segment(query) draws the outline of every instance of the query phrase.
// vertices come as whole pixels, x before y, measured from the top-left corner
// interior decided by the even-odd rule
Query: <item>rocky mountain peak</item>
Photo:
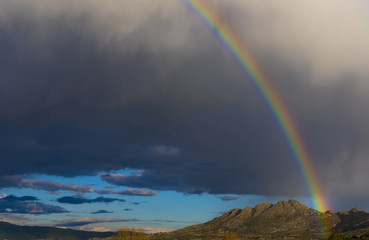
[[[350,212],[356,213],[359,212],[363,212],[363,210],[357,207],[355,207],[351,209]]]
[[[273,205],[272,203],[263,203],[256,205],[254,208],[254,209],[256,213],[256,214],[260,214],[262,213]]]
[[[292,209],[290,208],[299,209],[308,209],[308,207],[302,204],[296,200],[291,199],[287,201],[280,201],[275,204],[275,207],[277,208]]]
[[[288,203],[292,206],[296,208],[305,207],[306,207],[306,206],[302,204],[298,201],[293,199],[289,199],[291,200],[288,200]]]

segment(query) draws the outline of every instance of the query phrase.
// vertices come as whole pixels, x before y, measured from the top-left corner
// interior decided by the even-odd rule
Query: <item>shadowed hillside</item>
[[[87,240],[91,238],[103,238],[110,237],[115,233],[107,232],[104,233],[98,232],[81,231],[66,229],[62,229],[51,227],[40,227],[20,226],[4,222],[0,222],[0,240],[6,239],[11,240],[32,240],[43,239],[66,240]]]

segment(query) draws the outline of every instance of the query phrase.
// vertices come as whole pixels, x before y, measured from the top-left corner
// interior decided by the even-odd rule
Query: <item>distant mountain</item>
[[[91,238],[103,238],[110,237],[115,234],[111,232],[103,232],[105,233],[98,232],[80,231],[67,229],[63,229],[51,227],[42,227],[20,226],[16,225],[5,222],[0,222],[0,240],[5,240],[3,239],[12,240],[32,240],[43,239],[66,240],[87,240]]]
[[[173,232],[165,233],[159,233],[148,236],[152,240],[202,240],[231,239],[226,237],[226,234],[234,234],[240,237],[239,239],[261,239],[265,240],[278,239],[290,240],[297,239],[301,240],[322,239],[325,237],[322,230],[322,219],[329,230],[329,234],[340,234],[344,236],[354,238],[344,238],[339,236],[330,239],[369,239],[369,213],[358,208],[354,208],[347,212],[342,211],[337,213],[330,211],[324,213],[317,211],[302,204],[295,200],[281,201],[275,204],[267,203],[262,203],[254,207],[247,207],[243,209],[232,209],[223,215],[205,223],[191,226]],[[110,232],[105,233],[81,231],[48,227],[41,227],[19,226],[4,222],[0,222],[0,240],[34,240],[43,239],[66,240],[86,240],[94,238],[107,238],[115,234]],[[354,235],[361,236],[361,238],[353,237]]]
[[[362,235],[369,232],[369,213],[360,209],[355,208],[348,212],[340,212],[336,213],[329,211],[324,213],[317,211],[302,204],[295,200],[281,201],[275,204],[265,203],[260,204],[254,207],[247,207],[244,209],[232,209],[223,215],[203,224],[193,225],[173,232],[154,234],[150,239],[157,240],[168,240],[225,239],[225,234],[230,233],[234,233],[243,239],[321,239],[324,237],[322,229],[322,218],[329,230],[329,234],[340,233],[345,236]]]

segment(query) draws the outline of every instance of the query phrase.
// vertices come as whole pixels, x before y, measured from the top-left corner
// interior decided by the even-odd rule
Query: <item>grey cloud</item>
[[[92,214],[100,214],[113,213],[113,212],[105,210],[99,210],[91,213]]]
[[[286,144],[279,127],[263,101],[225,49],[195,15],[179,1],[112,1],[108,4],[98,1],[76,1],[72,7],[64,1],[0,1],[0,78],[0,150],[1,176],[36,173],[66,176],[96,175],[106,171],[112,173],[101,176],[105,180],[116,185],[161,190],[173,190],[186,193],[245,194],[302,196],[307,195],[301,173]],[[369,130],[368,89],[368,69],[367,32],[360,19],[360,10],[353,1],[312,1],[290,4],[269,0],[268,4],[252,1],[233,0],[212,2],[217,12],[239,35],[283,98],[303,135],[322,185],[328,195],[363,199],[369,191],[367,183]],[[115,176],[114,171],[127,168],[143,170],[142,175]]]
[[[95,191],[91,188],[91,185],[85,184],[87,185],[65,184],[47,180],[41,180],[25,179],[21,176],[17,176],[12,175],[14,176],[1,176],[0,179],[1,180],[0,184],[0,188],[12,187],[21,188],[29,188],[48,191],[51,192],[56,192],[62,190],[64,190],[79,193],[84,193],[91,192]]]
[[[101,194],[114,194],[126,196],[156,196],[158,192],[154,191],[145,189],[139,188],[141,189],[135,189],[117,190],[105,189],[99,190],[95,190],[96,193]]]
[[[150,175],[150,172],[144,172],[146,173],[136,174],[111,174],[101,175],[102,180],[103,180],[111,184],[121,186],[125,186],[140,187],[145,186],[159,190],[169,190],[176,187],[180,183],[172,181],[173,182],[165,184],[163,183],[167,180],[166,177],[165,177],[161,179],[157,177],[159,176],[154,176]],[[183,187],[186,189],[185,185]],[[175,189],[178,190],[180,189]]]
[[[56,200],[60,203],[72,204],[76,204],[95,203],[109,203],[117,201],[119,202],[123,202],[127,201],[123,199],[112,198],[98,197],[94,199],[89,199],[82,197],[65,196],[60,198],[59,198]]]
[[[105,188],[107,189],[95,189],[91,187],[94,185],[88,184],[79,185],[73,184],[65,184],[53,181],[47,180],[26,179],[24,178],[28,176],[20,176],[15,175],[11,176],[0,176],[0,188],[7,188],[11,187],[20,188],[29,188],[48,191],[54,193],[64,190],[76,193],[89,193],[108,194],[112,194],[130,196],[156,196],[157,192],[151,190],[143,189],[136,189],[116,190]]]
[[[352,74],[361,77],[360,81],[367,89],[368,85],[366,79],[369,75],[369,71],[364,67],[363,63],[368,60],[369,54],[362,51],[366,41],[369,37],[369,31],[362,31],[367,24],[365,19],[367,13],[362,10],[367,8],[368,4],[361,0],[352,2],[328,0],[323,2],[318,0],[303,2],[295,2],[287,4],[282,0],[262,2],[235,0],[231,3],[218,1],[218,7],[225,17],[237,30],[247,42],[247,45],[260,54],[266,54],[270,59],[270,52],[275,51],[279,59],[290,66],[307,70],[310,81],[317,85],[323,86],[332,83],[341,81],[343,75]],[[300,82],[301,79],[294,79]],[[355,40],[355,46],[352,45]]]
[[[80,219],[74,219],[63,221],[58,221],[59,223],[54,226],[58,226],[71,227],[82,226],[97,223],[117,222],[136,222],[140,220],[136,219],[127,219],[109,218],[84,218]]]
[[[38,199],[36,197],[32,196],[25,196],[19,197],[12,195],[7,196],[3,197],[0,199],[11,202],[21,201],[25,202],[23,201],[38,201]]]
[[[226,195],[224,196],[220,196],[219,198],[223,201],[230,201],[237,200],[241,198],[241,196],[230,195]]]
[[[9,195],[0,199],[0,213],[4,213],[13,214],[17,213],[20,214],[31,214],[38,215],[43,214],[60,213],[64,213],[68,211],[63,208],[58,206],[56,206],[40,203],[37,198],[33,196],[29,196],[17,197],[13,195]]]
[[[180,150],[178,148],[174,147],[167,146],[163,145],[161,145],[157,146],[149,147],[150,150],[155,154],[162,157],[169,156],[167,157],[174,156],[178,156],[180,154]]]

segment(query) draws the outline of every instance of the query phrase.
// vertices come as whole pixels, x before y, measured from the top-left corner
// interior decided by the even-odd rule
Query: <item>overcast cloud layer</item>
[[[180,1],[155,0],[121,1],[78,0],[74,1],[54,0],[0,0],[0,176],[38,173],[65,176],[95,175],[102,172],[128,168],[139,169],[137,173],[126,175],[115,173],[103,174],[102,178],[112,184],[158,190],[174,190],[185,193],[248,194],[300,196],[306,194],[303,180],[273,116],[224,48],[196,16]],[[239,0],[220,1],[211,2],[222,18],[238,33],[277,88],[297,122],[309,148],[324,189],[331,196],[362,198],[369,197],[368,153],[369,131],[369,90],[368,13],[362,11],[365,1],[326,0],[298,1],[268,0],[263,2]]]

